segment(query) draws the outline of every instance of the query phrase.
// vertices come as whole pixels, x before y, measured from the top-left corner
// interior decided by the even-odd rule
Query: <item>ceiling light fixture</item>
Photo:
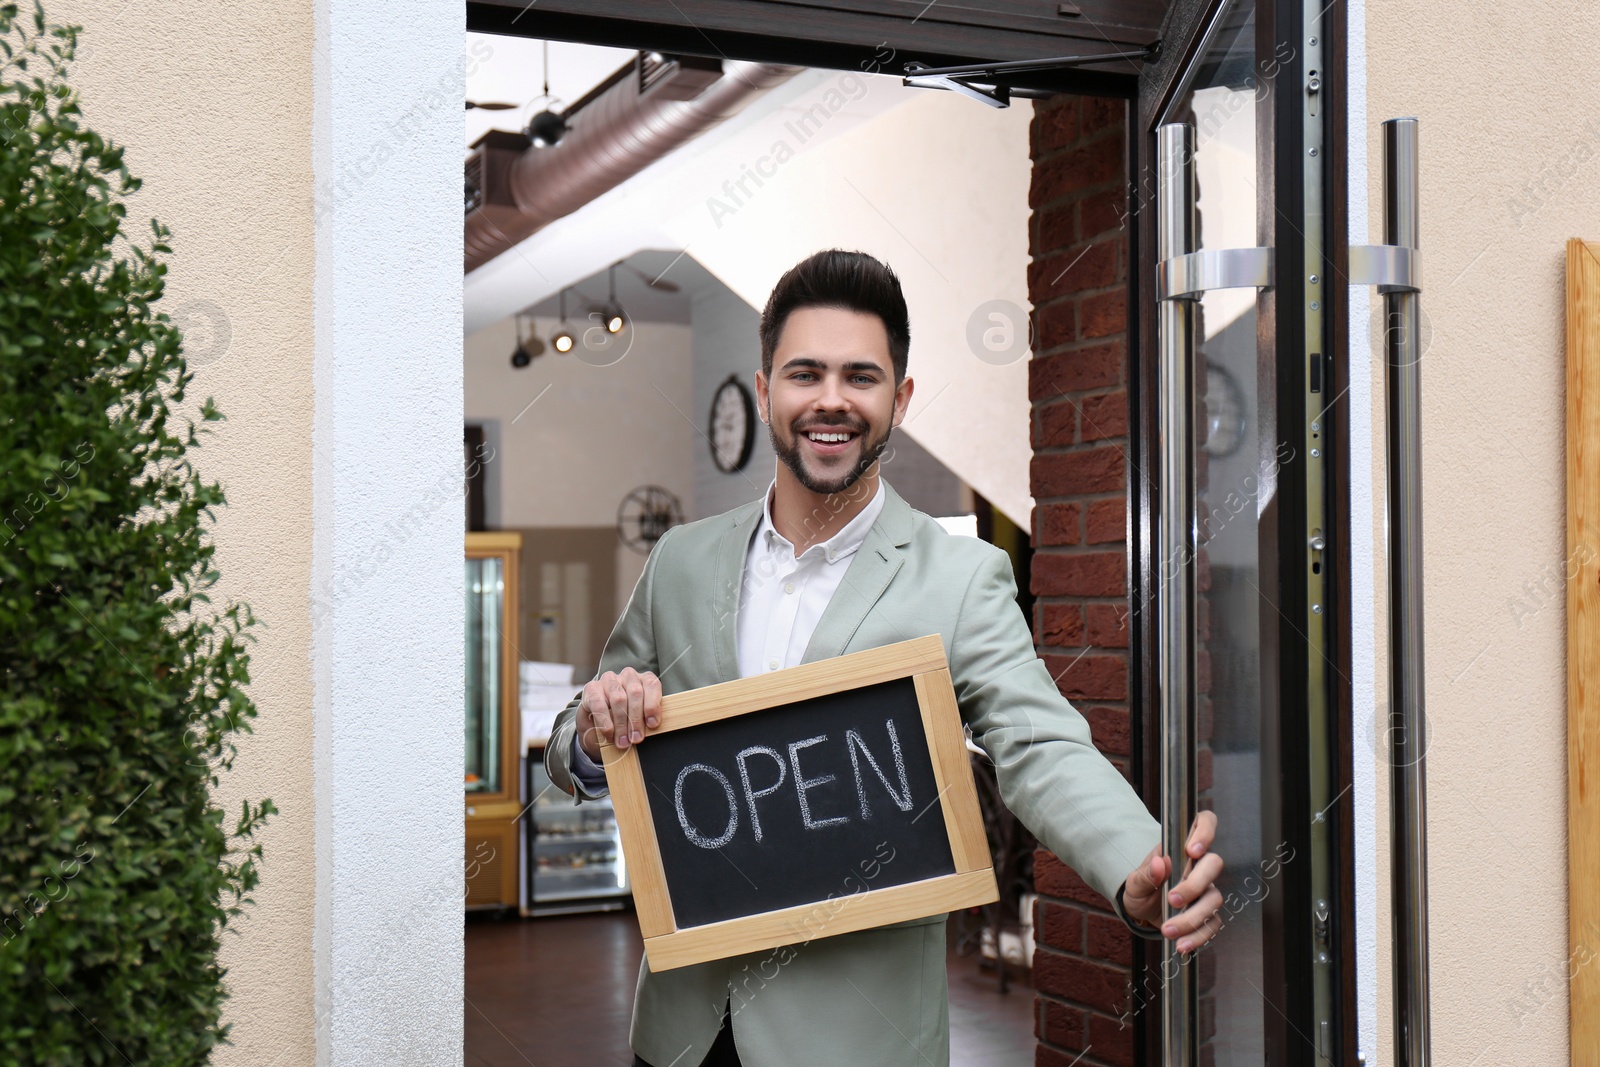
[[[538,147],[548,147],[556,145],[570,128],[563,115],[552,110],[547,104],[545,108],[533,116],[525,130],[526,136]],[[548,67],[548,41],[545,41],[543,53],[543,91],[539,99],[553,102],[557,99],[552,97],[549,90]]]
[[[514,316],[517,344],[510,358],[511,365],[517,369],[523,369],[530,365],[533,359],[543,353],[545,346],[535,333],[530,332],[525,339],[522,328],[522,317],[520,313]]]
[[[620,333],[627,324],[626,316],[616,298],[615,281],[615,272],[618,264],[613,264],[609,269],[609,296],[607,304],[600,309],[604,326],[608,333],[615,334]]]
[[[569,128],[564,118],[556,112],[546,109],[533,116],[525,132],[531,141],[539,147],[549,147],[557,144]]]
[[[560,323],[560,329],[551,339],[551,345],[558,354],[569,354],[575,346],[575,340],[566,323],[565,298],[567,290],[562,288],[559,295]]]

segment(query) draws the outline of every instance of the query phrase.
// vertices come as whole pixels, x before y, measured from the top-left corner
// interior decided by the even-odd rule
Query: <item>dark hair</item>
[[[864,253],[832,249],[813,254],[786,272],[775,286],[763,311],[759,327],[763,372],[770,377],[774,356],[785,322],[792,311],[807,307],[829,307],[874,314],[885,324],[896,384],[905,378],[910,341],[909,316],[899,280],[888,265]]]

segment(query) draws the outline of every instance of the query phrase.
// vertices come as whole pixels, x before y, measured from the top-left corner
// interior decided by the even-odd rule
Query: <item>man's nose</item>
[[[833,411],[846,410],[849,406],[849,401],[841,382],[837,378],[829,377],[824,380],[823,386],[815,400],[816,409]]]

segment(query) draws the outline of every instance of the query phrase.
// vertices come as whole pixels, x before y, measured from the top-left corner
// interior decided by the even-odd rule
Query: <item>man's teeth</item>
[[[847,433],[816,433],[814,432],[807,435],[812,440],[821,443],[838,443],[848,441],[852,435]]]

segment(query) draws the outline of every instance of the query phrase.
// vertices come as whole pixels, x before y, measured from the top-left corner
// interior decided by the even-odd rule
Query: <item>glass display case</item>
[[[476,532],[466,534],[465,573],[465,749],[464,790],[466,826],[465,903],[467,909],[516,907],[520,859],[518,755],[521,734],[517,640],[520,533]]]
[[[502,788],[500,758],[503,736],[501,727],[502,687],[501,618],[505,596],[505,560],[498,555],[466,557],[466,643],[465,790],[467,794],[498,794]]]
[[[527,796],[534,798],[525,818],[526,879],[529,890],[528,913],[534,915],[586,910],[604,910],[624,907],[630,892],[614,812],[608,798],[579,804],[552,785],[543,767],[544,749],[530,746],[527,753]]]

